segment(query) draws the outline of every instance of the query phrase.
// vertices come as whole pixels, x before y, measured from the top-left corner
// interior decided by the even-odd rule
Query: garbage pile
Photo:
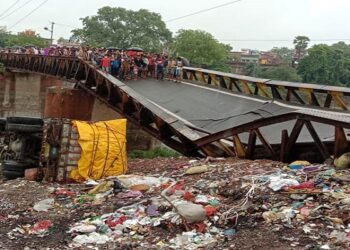
[[[270,175],[251,176],[244,179],[247,183],[251,182],[252,188],[256,182],[262,184],[259,191],[265,193],[264,201],[259,204],[264,211],[262,216],[266,223],[271,227],[274,232],[279,232],[282,228],[299,229],[302,233],[303,237],[307,237],[315,241],[318,246],[312,246],[322,249],[329,249],[343,243],[350,244],[350,172],[347,170],[337,170],[331,165],[312,165],[308,162],[302,161],[296,161],[283,168],[282,170]],[[291,237],[286,239],[291,241],[291,246],[299,246],[298,237]],[[269,188],[274,193],[269,192]]]
[[[89,180],[82,184],[61,185],[57,184],[41,184],[25,181],[9,182],[1,186],[0,222],[2,230],[8,232],[0,235],[0,247],[30,243],[32,247],[45,243],[45,248],[63,246],[70,249],[220,249],[251,249],[263,246],[267,249],[287,249],[291,248],[314,249],[345,249],[350,247],[350,170],[344,161],[338,159],[335,163],[313,164],[303,161],[294,162],[288,165],[278,162],[263,160],[254,161],[233,159],[207,158],[206,160],[182,159],[172,162],[165,162],[161,159],[147,161],[137,161],[129,167],[133,174],[111,177],[98,181]],[[17,197],[13,195],[19,190]]]
[[[130,199],[135,201],[133,204],[121,207],[114,212],[87,218],[74,224],[69,231],[73,238],[71,246],[76,247],[88,244],[103,244],[109,242],[123,243],[131,240],[135,245],[141,247],[150,247],[155,245],[159,248],[170,249],[196,249],[200,248],[213,249],[221,242],[233,240],[236,234],[240,232],[241,221],[251,220],[251,227],[260,222],[276,233],[282,230],[297,230],[299,233],[289,237],[285,236],[281,239],[289,242],[290,246],[300,246],[300,238],[310,238],[308,247],[328,249],[335,245],[350,243],[350,176],[348,170],[335,170],[333,166],[324,164],[312,165],[308,162],[298,161],[282,168],[277,168],[263,174],[244,176],[240,178],[220,178],[220,174],[207,179],[199,176],[225,172],[224,166],[200,162],[192,159],[188,164],[173,172],[170,178],[158,177],[122,176],[114,181],[109,181],[109,189],[103,189],[103,196],[113,193],[120,199]],[[177,232],[175,237],[155,238],[151,241],[145,241],[151,231],[156,233],[156,229]],[[101,186],[105,186],[106,182],[99,184],[94,190]],[[220,158],[212,160],[220,162]]]
[[[118,199],[126,202],[131,199],[133,204],[119,208],[114,212],[90,217],[74,224],[68,232],[73,236],[73,241],[70,247],[78,247],[88,244],[104,244],[108,242],[116,242],[120,243],[132,241],[143,247],[150,247],[154,245],[165,248],[172,248],[176,249],[183,248],[214,247],[218,243],[216,238],[224,236],[224,232],[213,225],[220,219],[215,214],[219,201],[214,197],[202,194],[194,195],[191,190],[185,187],[184,182],[162,177],[157,178],[133,175],[127,175],[103,181],[88,192],[91,194],[96,194],[100,197],[105,197],[114,193]],[[144,241],[145,237],[156,227],[168,230],[172,228],[177,228],[181,232],[174,238],[170,239],[167,242],[160,238],[154,242]],[[198,173],[198,167],[191,168]]]

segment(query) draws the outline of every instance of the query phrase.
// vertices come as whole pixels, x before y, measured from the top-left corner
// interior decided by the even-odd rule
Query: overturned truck
[[[50,118],[9,117],[1,119],[0,138],[0,145],[2,173],[6,179],[12,179],[20,177],[24,177],[26,173],[35,173],[36,179],[42,179],[46,181],[51,181],[66,182],[72,180],[76,181],[90,179],[98,179],[109,176],[125,173],[127,168],[126,147],[125,133],[126,127],[126,121],[123,119],[105,122],[93,123],[76,121],[64,118]]]

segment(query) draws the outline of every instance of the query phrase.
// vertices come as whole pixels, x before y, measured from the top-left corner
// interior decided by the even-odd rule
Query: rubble
[[[134,160],[129,163],[129,174],[117,177],[111,177],[97,182],[89,180],[81,184],[38,183],[21,179],[4,182],[0,186],[0,248],[13,249],[30,248],[61,249],[82,248],[109,249],[249,249],[255,248],[270,249],[345,249],[350,247],[350,182],[350,169],[336,169],[330,164],[313,164],[302,162],[285,165],[278,162],[260,160],[256,161],[211,158],[206,160],[189,159],[185,158],[171,159],[160,159],[151,160]],[[188,174],[189,169],[196,170]],[[43,236],[46,241],[39,241]]]

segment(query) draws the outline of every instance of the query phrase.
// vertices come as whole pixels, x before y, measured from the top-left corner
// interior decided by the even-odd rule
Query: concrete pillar
[[[75,89],[63,87],[51,87],[47,89],[44,113],[44,118],[64,118],[80,120],[88,121],[91,120],[92,112],[94,104],[94,97],[88,93],[80,89]]]

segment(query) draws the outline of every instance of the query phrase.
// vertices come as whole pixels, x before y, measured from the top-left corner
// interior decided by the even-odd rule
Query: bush
[[[129,158],[134,159],[139,158],[152,159],[158,157],[177,157],[181,156],[181,154],[171,149],[170,149],[163,147],[157,147],[155,148],[147,151],[139,150],[134,150],[129,153]]]

